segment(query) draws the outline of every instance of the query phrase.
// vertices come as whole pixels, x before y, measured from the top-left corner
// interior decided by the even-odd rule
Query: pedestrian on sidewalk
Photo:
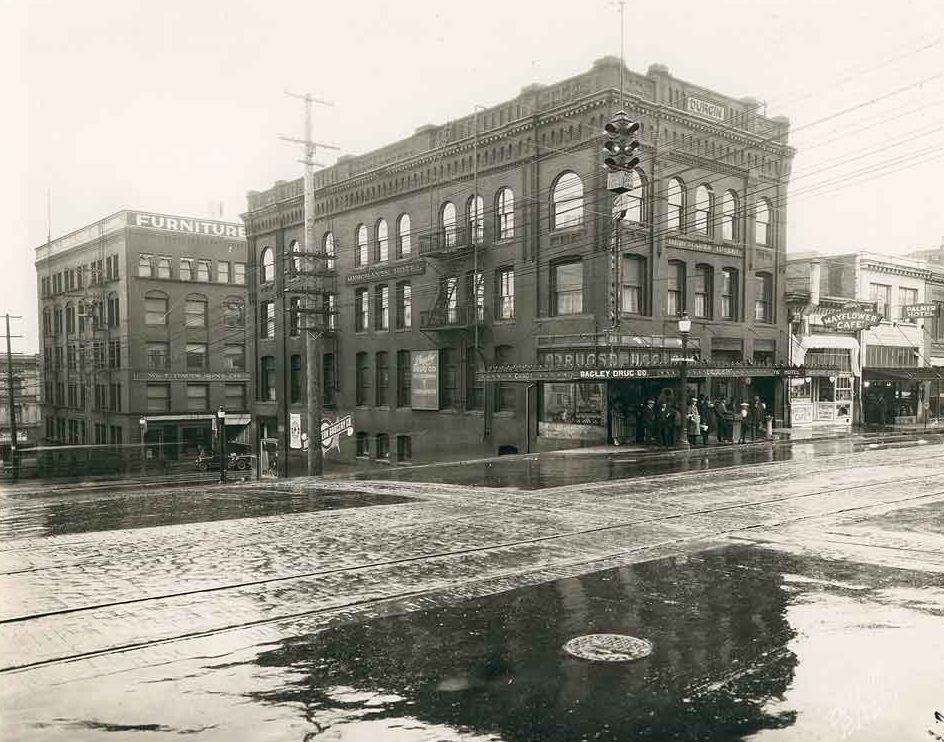
[[[740,432],[738,444],[744,444],[747,431],[750,425],[750,406],[748,402],[741,402],[738,416],[740,423]]]
[[[695,447],[698,436],[701,434],[701,420],[698,409],[696,397],[690,398],[686,412],[686,432],[690,446]]]
[[[766,424],[766,404],[755,394],[751,408],[751,438],[753,442],[758,437],[766,438],[765,430]]]
[[[676,410],[672,404],[667,401],[661,405],[658,422],[660,435],[658,440],[663,447],[671,447],[675,444]]]
[[[724,400],[722,397],[718,397],[715,402],[713,407],[716,424],[716,440],[720,444],[730,440],[731,432],[729,418],[729,412]]]
[[[657,443],[658,439],[656,430],[657,416],[657,412],[655,404],[655,400],[650,398],[646,402],[640,416],[642,421],[643,429],[643,434],[641,441],[651,444]]]
[[[715,428],[714,411],[712,406],[705,395],[699,395],[698,400],[698,408],[700,419],[700,431],[703,445],[707,446],[709,434]]]

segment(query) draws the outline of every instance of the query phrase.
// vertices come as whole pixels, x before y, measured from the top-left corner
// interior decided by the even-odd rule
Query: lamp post
[[[682,352],[680,373],[681,401],[681,408],[683,424],[683,429],[680,436],[679,447],[686,449],[690,447],[687,435],[687,411],[688,407],[687,392],[687,352],[688,340],[691,329],[691,321],[686,311],[683,310],[678,319],[678,330],[681,336]]]
[[[147,420],[145,416],[141,416],[139,419],[140,435],[140,446],[141,468],[141,474],[146,475],[146,444],[147,424]]]
[[[217,412],[217,429],[220,442],[220,459],[219,482],[224,484],[226,480],[226,444],[225,421],[226,412],[221,405]]]

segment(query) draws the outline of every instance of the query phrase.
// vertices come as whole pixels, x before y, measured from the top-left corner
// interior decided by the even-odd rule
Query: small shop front
[[[866,423],[877,425],[896,425],[935,424],[941,419],[944,387],[944,368],[930,367],[880,368],[864,368],[863,373],[863,412]]]
[[[791,427],[807,427],[841,425],[850,426],[857,419],[856,402],[857,389],[862,374],[859,357],[860,342],[854,337],[843,335],[814,334],[792,339],[792,357],[793,363],[804,368],[806,373],[789,378],[787,388]]]
[[[147,461],[172,462],[185,461],[202,453],[212,452],[217,448],[216,425],[216,413],[195,413],[179,415],[148,415],[141,418],[140,423],[144,431],[143,441],[144,455]],[[225,421],[227,443],[245,443],[246,429],[250,421],[250,415],[246,413],[226,414]]]

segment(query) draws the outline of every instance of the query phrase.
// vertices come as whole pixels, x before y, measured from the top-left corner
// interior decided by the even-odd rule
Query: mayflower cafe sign
[[[823,315],[820,320],[824,326],[843,331],[855,331],[868,329],[877,325],[882,321],[883,315],[871,309],[857,308],[843,308]]]

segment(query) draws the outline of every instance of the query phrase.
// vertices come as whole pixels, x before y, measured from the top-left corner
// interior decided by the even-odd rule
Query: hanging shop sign
[[[920,304],[908,305],[902,306],[902,319],[934,318],[938,316],[938,305],[931,303],[922,303]]]
[[[411,407],[415,410],[440,410],[439,389],[439,353],[436,349],[425,351],[413,351],[411,355]]]
[[[871,309],[851,308],[845,308],[822,315],[821,321],[824,326],[844,331],[855,331],[868,329],[877,325],[882,321],[883,315]]]
[[[354,434],[354,429],[353,420],[351,415],[342,416],[337,418],[333,421],[324,417],[321,422],[321,441],[323,452],[327,452],[333,449],[340,451],[340,447],[339,442],[342,435],[349,437]],[[299,447],[301,447],[300,433],[299,435]]]

